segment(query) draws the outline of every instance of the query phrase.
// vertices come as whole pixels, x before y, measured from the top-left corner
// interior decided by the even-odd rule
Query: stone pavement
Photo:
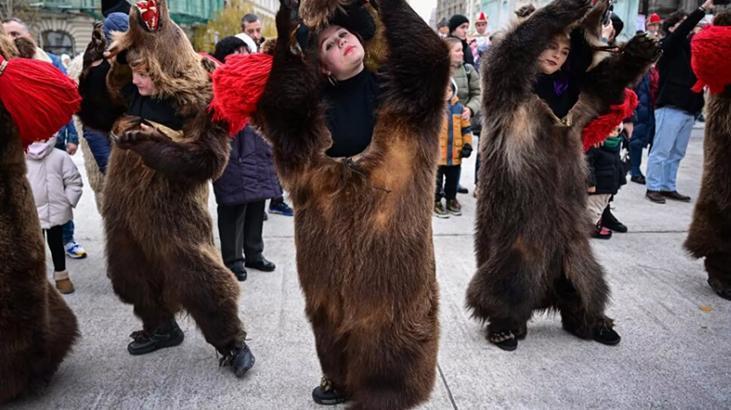
[[[644,187],[630,182],[615,199],[615,213],[631,230],[608,241],[593,240],[594,250],[606,269],[613,295],[608,314],[614,318],[624,341],[616,348],[580,340],[562,331],[558,316],[539,315],[529,323],[528,336],[515,352],[504,352],[486,342],[482,328],[464,310],[464,291],[475,270],[472,238],[475,201],[471,195],[461,195],[465,216],[433,221],[438,278],[441,290],[441,333],[438,378],[427,409],[540,408],[582,409],[591,408],[731,408],[731,303],[716,296],[706,284],[702,263],[688,258],[682,248],[694,205],[670,202],[659,206],[644,199]],[[215,350],[207,344],[189,316],[179,318],[187,337],[183,345],[137,358],[127,355],[128,334],[141,327],[130,307],[117,299],[105,274],[101,222],[88,186],[76,212],[77,238],[89,251],[88,259],[67,262],[77,291],[66,298],[79,320],[82,337],[48,387],[7,407],[13,409],[65,408],[72,409],[102,408],[309,409],[321,408],[311,402],[310,391],[319,382],[320,372],[311,331],[303,313],[303,299],[296,276],[292,219],[273,214],[265,224],[265,255],[278,265],[273,274],[250,270],[248,280],[242,284],[240,311],[250,333],[249,343],[258,361],[244,380],[237,380],[228,369],[218,368]],[[697,198],[702,166],[702,130],[696,129],[680,171],[679,190]],[[471,189],[474,164],[471,158],[463,168],[462,182]],[[74,159],[83,171],[79,153]],[[213,201],[210,209],[215,218]]]

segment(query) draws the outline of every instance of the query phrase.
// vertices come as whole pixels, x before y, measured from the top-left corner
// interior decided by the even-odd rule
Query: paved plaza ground
[[[437,272],[441,294],[441,333],[437,381],[427,409],[550,408],[554,409],[731,408],[731,303],[715,295],[707,285],[702,263],[689,258],[681,247],[691,219],[693,204],[670,202],[663,206],[644,200],[644,187],[630,182],[615,199],[613,212],[630,228],[630,233],[616,235],[609,241],[592,240],[594,250],[605,267],[613,296],[608,312],[624,340],[616,348],[581,340],[562,331],[558,316],[538,315],[528,324],[528,336],[515,352],[503,352],[486,341],[480,324],[470,318],[464,308],[465,289],[475,270],[473,243],[475,200],[471,194],[474,163],[472,158],[464,166],[462,182],[470,188],[470,195],[460,195],[465,215],[444,220],[433,219]],[[249,270],[248,280],[241,285],[240,313],[246,324],[257,363],[243,380],[236,379],[228,368],[217,368],[217,355],[187,315],[178,319],[187,337],[181,346],[134,358],[125,351],[129,333],[141,327],[130,306],[118,301],[105,274],[103,231],[88,185],[76,213],[77,240],[87,248],[89,258],[67,262],[77,291],[65,298],[78,317],[82,338],[61,366],[50,386],[7,407],[11,409],[169,408],[240,409],[317,409],[309,394],[319,381],[320,371],[310,327],[304,316],[304,304],[296,273],[292,218],[272,215],[265,224],[265,256],[278,265],[273,274]],[[678,190],[697,198],[702,170],[702,129],[695,130],[679,173]],[[83,173],[81,153],[74,157]],[[211,198],[211,213],[215,218],[215,206]]]

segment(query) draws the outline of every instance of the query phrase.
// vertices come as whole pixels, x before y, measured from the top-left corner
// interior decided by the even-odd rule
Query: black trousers
[[[457,189],[461,169],[461,165],[452,165],[450,166],[439,166],[437,170],[436,181],[435,200],[437,201],[441,200],[443,194],[447,200],[456,199]]]
[[[63,225],[52,226],[49,230],[44,230],[49,248],[51,252],[54,267],[54,271],[58,272],[66,270],[65,261],[65,252],[63,240]]]
[[[262,236],[265,206],[265,200],[237,205],[218,205],[217,211],[218,215],[218,224],[221,246],[222,257],[225,265],[230,268],[239,264],[243,264],[244,260],[255,261],[261,259],[264,246]]]

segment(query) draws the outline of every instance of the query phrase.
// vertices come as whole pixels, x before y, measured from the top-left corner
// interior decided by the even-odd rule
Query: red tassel
[[[611,106],[609,112],[594,119],[583,129],[582,136],[584,152],[586,152],[593,146],[605,140],[612,131],[626,118],[630,117],[635,109],[638,105],[638,98],[632,89],[625,89],[625,98],[623,103]]]
[[[237,54],[228,56],[224,65],[215,70],[212,77],[213,81],[213,90],[214,96],[209,108],[214,113],[213,119],[219,121],[226,121],[229,125],[229,131],[231,135],[235,135],[248,124],[250,117],[256,112],[257,106],[266,86],[272,66],[273,56],[266,54],[259,54],[241,55]]]
[[[32,59],[18,58],[6,60],[0,55],[0,100],[18,128],[19,133],[25,147],[36,141],[48,139],[69,121],[72,115],[78,111],[81,100],[74,82],[49,63]]]
[[[731,84],[731,65],[728,60],[731,59],[731,26],[708,26],[699,33],[693,36],[691,43],[691,66],[698,80],[691,90],[697,92],[702,92],[703,87],[707,84],[711,93],[716,94],[723,92],[726,86]]]

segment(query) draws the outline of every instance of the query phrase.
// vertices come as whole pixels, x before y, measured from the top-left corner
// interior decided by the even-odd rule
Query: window
[[[43,50],[59,55],[63,54],[74,55],[74,41],[70,34],[64,31],[49,31],[42,32]]]

